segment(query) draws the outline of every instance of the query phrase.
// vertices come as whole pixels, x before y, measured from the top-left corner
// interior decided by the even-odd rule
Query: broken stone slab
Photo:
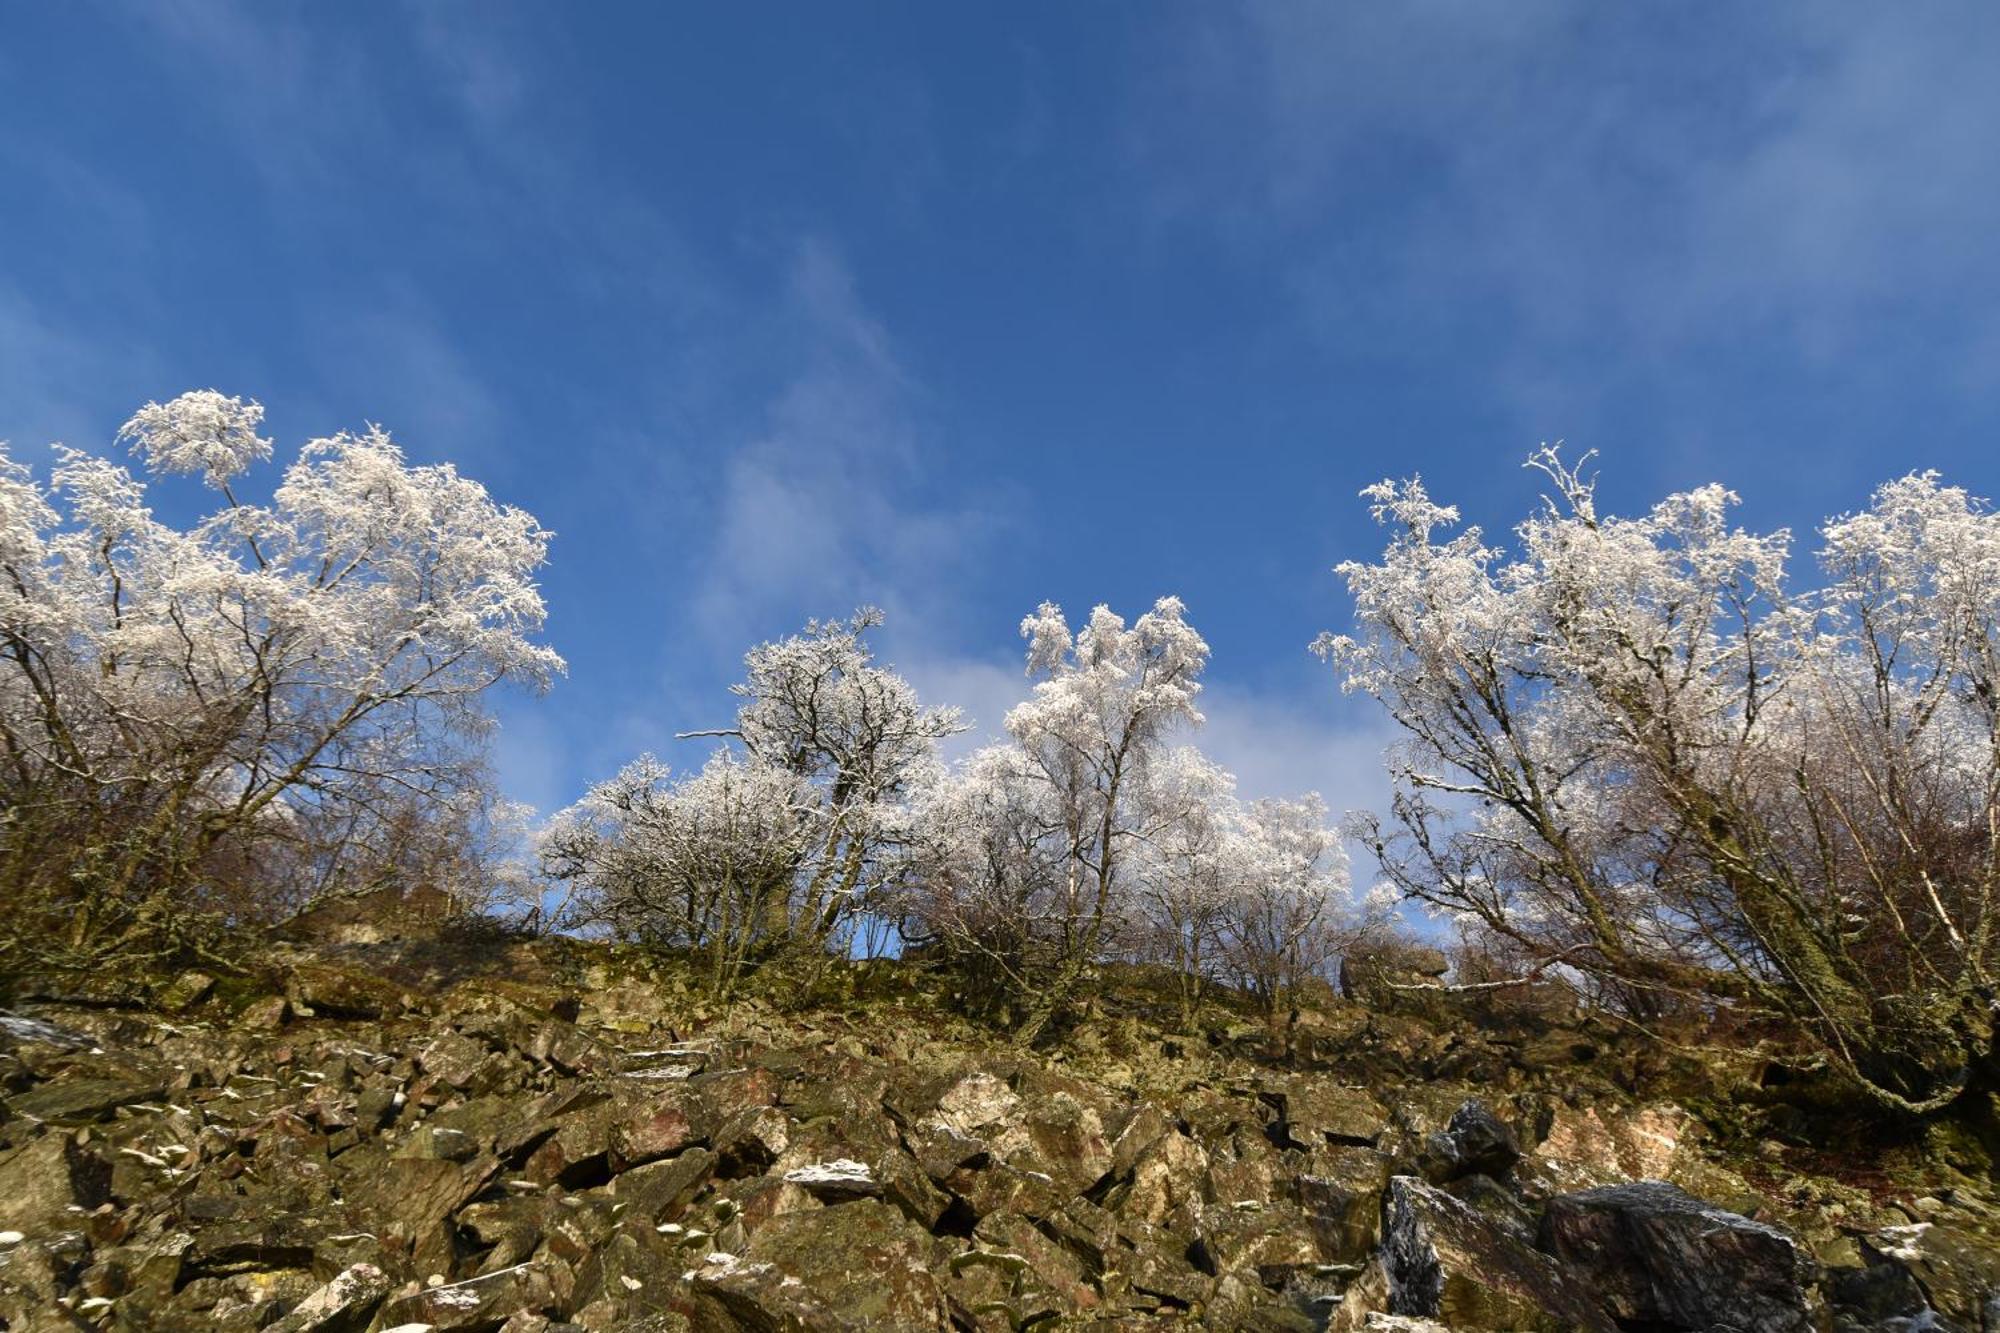
[[[260,1208],[252,1214],[226,1221],[217,1221],[193,1230],[193,1242],[182,1255],[186,1271],[199,1276],[223,1276],[279,1269],[306,1269],[312,1266],[317,1248],[328,1232],[334,1230],[325,1219],[311,1214],[269,1213]]]
[[[565,1307],[595,1306],[608,1313],[615,1308],[623,1314],[622,1321],[610,1326],[622,1329],[636,1328],[647,1314],[662,1309],[680,1293],[679,1280],[685,1261],[657,1243],[658,1237],[647,1235],[643,1241],[634,1233],[621,1231],[595,1247],[576,1267],[575,1287],[565,1302]]]
[[[1019,1312],[1027,1313],[1029,1308],[1058,1310],[1067,1314],[1093,1309],[1101,1303],[1097,1291],[1087,1278],[1083,1262],[1052,1240],[1028,1219],[1010,1214],[996,1214],[980,1220],[971,1236],[975,1249],[952,1260],[955,1269],[966,1263],[988,1263],[1009,1276],[1007,1283],[1009,1300]]]
[[[301,1016],[375,1019],[394,1015],[414,1006],[414,997],[381,976],[363,970],[318,963],[295,963],[286,977],[285,992],[294,1012]]]
[[[385,1246],[407,1252],[417,1272],[450,1274],[455,1252],[451,1216],[480,1193],[498,1172],[499,1162],[487,1153],[462,1164],[435,1158],[389,1158],[371,1146],[352,1150],[336,1160],[345,1199],[370,1225]]]
[[[1969,1330],[2000,1329],[2000,1233],[1978,1234],[1970,1227],[1951,1222],[1921,1222],[1884,1228],[1861,1237],[1862,1254],[1873,1263],[1890,1263],[1914,1276],[1938,1312]]]
[[[1384,1205],[1383,1234],[1375,1265],[1349,1288],[1335,1328],[1360,1329],[1370,1311],[1439,1321],[1450,1328],[1532,1330],[1538,1333],[1617,1333],[1617,1325],[1593,1294],[1594,1279],[1571,1271],[1444,1191],[1410,1175],[1391,1178]]]
[[[1017,1130],[995,1145],[1004,1161],[1020,1169],[1040,1172],[1051,1177],[1062,1191],[1071,1195],[1086,1191],[1112,1171],[1113,1156],[1102,1117],[1098,1109],[1067,1089],[1058,1089],[1032,1102],[1020,1116]]]
[[[489,1048],[482,1042],[455,1032],[448,1032],[439,1036],[417,1053],[416,1057],[419,1068],[455,1088],[462,1090],[469,1087],[489,1054]]]
[[[108,1197],[111,1173],[103,1159],[76,1144],[68,1134],[44,1134],[0,1160],[0,1230],[22,1236],[75,1224],[75,1214],[103,1203]]]
[[[531,1262],[453,1283],[428,1288],[391,1300],[384,1309],[383,1322],[390,1325],[420,1325],[441,1333],[496,1329],[516,1313],[552,1313],[557,1298],[545,1265],[539,1262]]]
[[[376,1309],[387,1295],[391,1285],[384,1271],[370,1263],[352,1265],[338,1274],[322,1288],[308,1296],[288,1314],[269,1327],[271,1333],[364,1333]]]
[[[842,1158],[808,1165],[785,1172],[783,1179],[788,1183],[797,1185],[824,1202],[835,1202],[881,1195],[883,1187],[867,1164],[851,1159]]]
[[[155,998],[156,1007],[169,1014],[180,1014],[202,1002],[213,992],[217,980],[207,973],[191,970],[180,974],[161,988]]]
[[[1377,1150],[1358,1147],[1333,1147],[1314,1152],[1291,1181],[1296,1201],[1312,1222],[1319,1244],[1329,1259],[1336,1262],[1361,1261],[1371,1254],[1380,1236],[1383,1197],[1391,1174],[1389,1157]]]
[[[946,1303],[933,1272],[943,1266],[938,1244],[897,1210],[878,1200],[867,1199],[839,1206],[775,1216],[752,1237],[743,1255],[712,1251],[684,1275],[691,1283],[696,1306],[695,1326],[760,1330],[917,1330],[949,1327]]]
[[[1467,1100],[1455,1110],[1445,1130],[1427,1136],[1421,1156],[1425,1176],[1432,1184],[1442,1184],[1475,1174],[1504,1179],[1522,1155],[1516,1132],[1479,1100]]]
[[[794,1126],[785,1113],[773,1107],[760,1107],[737,1113],[714,1131],[712,1146],[719,1158],[718,1172],[728,1178],[761,1174],[771,1168],[790,1146]]]
[[[1883,1261],[1833,1274],[1825,1287],[1834,1318],[1835,1333],[1960,1333],[1959,1325],[1940,1316],[1930,1303],[1929,1296],[1908,1269],[1894,1262]]]
[[[136,1078],[84,1078],[58,1080],[43,1084],[9,1100],[15,1114],[43,1123],[68,1126],[89,1124],[108,1120],[119,1107],[158,1099],[164,1095],[164,1082],[158,1079]]]
[[[1331,1145],[1374,1146],[1389,1129],[1391,1121],[1389,1113],[1367,1090],[1300,1078],[1269,1083],[1259,1091],[1260,1098],[1277,1112],[1272,1136],[1280,1145],[1310,1150]]]
[[[992,1131],[1003,1129],[1012,1124],[1021,1105],[1021,1098],[1006,1081],[988,1072],[976,1071],[959,1079],[943,1092],[927,1121],[964,1138],[979,1138]]]
[[[1687,1145],[1696,1132],[1692,1116],[1677,1106],[1665,1104],[1623,1110],[1612,1107],[1558,1105],[1549,1120],[1547,1129],[1525,1165],[1532,1165],[1562,1192],[1643,1179],[1674,1179],[1687,1153]]]
[[[1590,1274],[1593,1287],[1620,1320],[1700,1329],[1727,1326],[1781,1333],[1806,1333],[1814,1326],[1809,1296],[1818,1267],[1803,1245],[1781,1229],[1712,1206],[1661,1180],[1596,1188],[1550,1199],[1542,1223],[1542,1246],[1570,1266]]]
[[[658,1160],[682,1151],[711,1133],[705,1108],[698,1097],[679,1087],[648,1096],[631,1107],[611,1126],[609,1148],[622,1169]]]
[[[1234,1275],[1272,1288],[1281,1287],[1294,1272],[1311,1269],[1325,1259],[1310,1220],[1296,1206],[1250,1200],[1211,1204],[1202,1210],[1190,1256],[1204,1272],[1216,1276]]]
[[[1129,1177],[1106,1194],[1105,1205],[1118,1216],[1157,1225],[1177,1209],[1199,1201],[1200,1184],[1209,1164],[1208,1154],[1195,1139],[1173,1130],[1152,1141],[1136,1155]]]
[[[0,1009],[0,1050],[9,1050],[22,1045],[44,1045],[67,1050],[88,1049],[96,1044],[94,1039],[88,1035],[42,1020]]]
[[[614,1178],[609,1188],[614,1198],[626,1203],[650,1225],[674,1223],[689,1201],[714,1175],[717,1159],[713,1152],[702,1148],[692,1148],[669,1160],[652,1163],[627,1171]]]

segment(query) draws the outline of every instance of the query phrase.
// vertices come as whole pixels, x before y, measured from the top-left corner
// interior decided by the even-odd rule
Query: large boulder
[[[1633,1108],[1558,1105],[1549,1117],[1547,1128],[1527,1165],[1558,1189],[1566,1191],[1645,1179],[1674,1179],[1691,1154],[1688,1145],[1696,1130],[1691,1115],[1677,1106],[1663,1104]]]
[[[108,1198],[110,1167],[92,1152],[75,1144],[67,1134],[44,1134],[0,1160],[0,1230],[34,1234],[55,1225],[74,1225],[74,1213],[97,1206]]]
[[[437,1333],[472,1333],[499,1329],[514,1316],[538,1314],[556,1308],[560,1302],[551,1277],[552,1264],[538,1262],[524,1264],[445,1285],[431,1286],[390,1301],[381,1315],[381,1326],[392,1329],[413,1326]]]
[[[1591,1189],[1551,1199],[1542,1222],[1542,1245],[1562,1261],[1590,1275],[1594,1288],[1620,1320],[1639,1325],[1704,1330],[1717,1327],[1805,1333],[1814,1326],[1808,1296],[1816,1276],[1814,1260],[1794,1238],[1780,1229],[1714,1207],[1661,1180]]]
[[[1594,1296],[1594,1284],[1455,1197],[1414,1177],[1400,1175],[1391,1179],[1385,1203],[1382,1241],[1372,1270],[1350,1288],[1336,1327],[1362,1329],[1371,1311],[1439,1321],[1456,1330],[1531,1330],[1535,1333],[1617,1333],[1618,1326]]]
[[[1936,1311],[1970,1330],[2000,1330],[2000,1227],[1974,1227],[1955,1221],[1921,1222],[1884,1228],[1862,1238],[1862,1253],[1875,1265],[1890,1265],[1914,1278]]]
[[[390,1283],[381,1269],[369,1264],[356,1264],[340,1272],[324,1286],[310,1295],[283,1318],[271,1326],[271,1333],[365,1333],[375,1311],[390,1290]]]
[[[1365,1259],[1373,1250],[1380,1236],[1383,1197],[1391,1175],[1389,1158],[1375,1150],[1356,1147],[1330,1148],[1312,1155],[1293,1183],[1298,1203],[1309,1216],[1323,1251],[1332,1262],[1353,1262]]]
[[[1391,942],[1370,948],[1351,950],[1342,960],[1339,971],[1340,990],[1346,998],[1377,1009],[1390,1009],[1411,1003],[1412,988],[1437,983],[1450,969],[1449,960],[1441,950],[1428,946]]]
[[[134,1070],[131,1074],[115,1073],[102,1077],[74,1077],[47,1082],[10,1100],[13,1113],[27,1119],[54,1125],[77,1126],[109,1120],[120,1107],[158,1099],[164,1094],[164,1081]]]
[[[1427,1136],[1421,1153],[1426,1177],[1434,1183],[1445,1183],[1476,1174],[1499,1179],[1507,1175],[1521,1156],[1519,1141],[1512,1128],[1480,1101],[1470,1099],[1459,1106],[1443,1131]]]
[[[1390,1116],[1383,1106],[1364,1089],[1347,1087],[1320,1080],[1294,1079],[1269,1083],[1260,1092],[1260,1098],[1274,1109],[1277,1118],[1272,1127],[1272,1138],[1281,1145],[1309,1151],[1331,1145],[1374,1146],[1390,1127]]]
[[[934,1274],[942,1267],[936,1241],[882,1201],[869,1199],[832,1207],[783,1214],[770,1219],[755,1233],[743,1255],[712,1251],[690,1272],[701,1327],[738,1328],[759,1333],[816,1333],[841,1330],[932,1330],[949,1326],[945,1301]]]

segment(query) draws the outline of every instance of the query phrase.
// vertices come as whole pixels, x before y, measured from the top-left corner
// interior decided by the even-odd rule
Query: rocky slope
[[[0,1044],[0,1328],[365,1332],[370,1330],[973,1329],[1199,1326],[1230,1329],[2000,1330],[2000,1214],[1966,1174],[1855,1170],[1842,1180],[1798,1144],[1739,1140],[1722,1114],[1727,1094],[1566,1021],[1484,1033],[1449,1015],[1428,1020],[1335,1004],[1278,1043],[1251,1024],[1172,1034],[1133,1005],[1099,1014],[1053,1052],[1025,1053],[948,1017],[933,999],[893,979],[855,1000],[793,1015],[748,1002],[715,1012],[597,951],[512,947],[472,979],[299,955],[272,963],[281,991],[190,975],[138,994],[17,985]]]

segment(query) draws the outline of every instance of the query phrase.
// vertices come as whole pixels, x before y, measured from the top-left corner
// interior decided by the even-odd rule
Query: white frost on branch
[[[209,390],[189,391],[164,404],[149,401],[119,430],[119,439],[129,441],[153,472],[175,475],[201,475],[209,486],[219,489],[256,463],[270,460],[273,442],[256,434],[265,414],[261,404]]]

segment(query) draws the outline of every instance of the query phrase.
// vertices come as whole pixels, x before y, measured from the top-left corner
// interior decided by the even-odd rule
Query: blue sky
[[[1489,527],[1521,518],[1536,490],[1519,461],[1543,439],[1602,451],[1604,501],[1623,510],[1708,479],[1740,489],[1749,523],[1806,528],[1894,474],[1932,466],[1983,494],[2000,493],[2000,79],[2000,10],[1993,7],[1576,3],[833,5],[0,4],[0,435],[32,459],[50,439],[101,446],[137,403],[204,386],[262,399],[282,446],[373,419],[422,460],[451,459],[559,532],[546,586],[570,677],[546,700],[504,702],[500,765],[512,793],[550,808],[645,747],[689,763],[670,733],[726,718],[737,659],[750,643],[869,602],[889,609],[884,655],[990,730],[1023,686],[1016,622],[1041,599],[1134,612],[1173,591],[1213,645],[1208,743],[1256,793],[1318,787],[1337,808],[1376,800],[1383,729],[1305,651],[1315,632],[1345,623],[1334,563],[1379,547],[1356,490],[1414,470]]]

